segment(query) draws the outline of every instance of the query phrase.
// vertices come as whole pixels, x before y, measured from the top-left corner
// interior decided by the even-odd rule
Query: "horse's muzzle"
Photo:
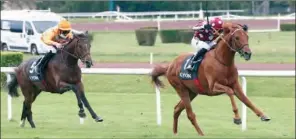
[[[250,60],[251,58],[252,53],[250,52],[243,52],[243,56],[246,61]]]
[[[85,62],[86,68],[90,68],[93,64],[92,61],[87,61]]]

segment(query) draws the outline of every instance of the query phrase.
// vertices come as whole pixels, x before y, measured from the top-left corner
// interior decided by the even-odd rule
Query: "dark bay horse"
[[[250,60],[251,56],[251,49],[249,48],[248,41],[247,29],[242,26],[243,25],[232,23],[224,23],[223,28],[224,33],[217,44],[215,48],[206,53],[203,60],[201,62],[199,67],[196,71],[197,76],[197,80],[183,80],[179,77],[182,70],[182,64],[185,60],[187,58],[193,54],[189,53],[182,54],[176,57],[170,64],[164,65],[156,65],[153,69],[151,73],[152,82],[157,86],[164,87],[164,84],[159,80],[159,76],[165,75],[173,88],[174,88],[181,99],[174,108],[174,115],[173,130],[174,134],[177,134],[178,118],[182,111],[186,109],[187,116],[198,133],[198,134],[203,136],[204,134],[198,124],[194,113],[191,106],[191,102],[198,94],[212,96],[220,95],[226,93],[230,98],[234,115],[234,124],[241,124],[241,119],[233,95],[234,95],[255,113],[263,121],[269,121],[270,119],[249,100],[247,96],[244,95],[238,79],[238,72],[234,61],[235,53],[238,52],[246,60]]]
[[[78,114],[82,119],[86,116],[83,105],[88,109],[93,119],[97,122],[101,122],[104,120],[98,116],[93,110],[88,101],[85,95],[83,83],[81,81],[81,70],[78,64],[79,58],[89,69],[92,65],[92,61],[90,53],[91,44],[90,46],[88,31],[81,33],[74,33],[73,37],[62,49],[58,49],[56,54],[50,59],[44,72],[44,80],[38,82],[34,82],[29,78],[31,70],[32,64],[38,60],[33,58],[22,63],[15,69],[15,73],[11,74],[12,80],[7,84],[8,92],[11,96],[15,97],[19,96],[17,89],[17,86],[20,86],[24,99],[22,112],[21,119],[21,127],[24,127],[26,117],[32,128],[35,128],[35,125],[33,121],[31,108],[33,103],[38,95],[43,91],[47,92],[63,94],[64,92],[72,90],[75,94],[77,99],[79,110]]]

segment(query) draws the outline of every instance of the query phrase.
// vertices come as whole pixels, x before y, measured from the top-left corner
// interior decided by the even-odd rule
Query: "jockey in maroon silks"
[[[214,32],[219,31],[222,29],[223,21],[219,18],[217,17],[210,20],[209,24],[205,21],[200,21],[197,25],[192,28],[195,32],[193,37],[191,41],[191,46],[198,50],[197,51],[195,54],[194,54],[192,62],[188,64],[189,65],[185,68],[188,70],[192,70],[195,63],[197,63],[198,58],[203,55],[214,46],[216,45],[216,42],[214,40],[218,37],[217,33]]]

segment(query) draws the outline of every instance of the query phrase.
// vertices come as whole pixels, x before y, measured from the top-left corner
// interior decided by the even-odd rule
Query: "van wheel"
[[[39,55],[38,52],[36,45],[32,45],[31,48],[31,54],[34,55]]]
[[[8,48],[6,44],[4,44],[6,43],[2,44],[1,49],[3,51],[8,51]]]

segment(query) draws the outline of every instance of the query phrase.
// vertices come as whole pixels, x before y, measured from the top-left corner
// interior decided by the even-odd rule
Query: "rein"
[[[231,46],[224,38],[223,36],[222,38],[223,34],[222,34],[217,38],[220,38],[225,42],[227,46],[231,51],[238,52],[241,56],[243,55],[242,51],[244,47],[248,45],[248,43],[246,44],[244,44],[240,47],[236,49],[232,47]],[[227,34],[225,37],[228,37],[226,36],[230,35],[231,38],[230,39],[232,46],[236,46],[235,45],[237,41],[235,39],[233,42],[233,38],[232,38],[235,32],[239,31],[240,30],[244,30],[240,28],[238,29],[237,29],[230,34]],[[231,66],[229,65],[228,65],[224,63],[220,60],[219,59],[217,56],[217,53],[215,49],[215,58],[217,61],[225,66]]]

